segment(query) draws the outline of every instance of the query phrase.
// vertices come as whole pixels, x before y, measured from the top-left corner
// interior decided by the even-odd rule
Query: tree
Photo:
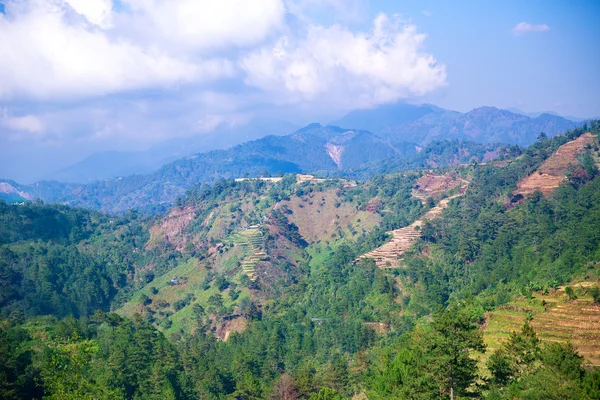
[[[336,390],[328,388],[322,388],[318,393],[312,394],[309,398],[309,400],[345,400],[345,398],[336,391]]]
[[[565,293],[570,301],[577,299],[577,295],[575,294],[574,290],[571,286],[567,286],[566,288],[565,286]]]
[[[569,399],[582,399],[591,397],[584,397],[582,392],[582,380],[585,372],[581,365],[582,359],[577,353],[571,344],[555,343],[548,343],[540,352],[537,363],[531,363],[528,374],[521,376],[520,380],[509,387],[507,392],[509,398],[536,399],[554,399],[558,400]]]
[[[488,361],[487,366],[492,376],[492,382],[500,386],[504,386],[517,379],[523,374],[529,372],[533,366],[533,362],[539,358],[539,340],[535,332],[530,324],[526,322],[520,332],[513,332],[510,336],[509,340],[499,349],[491,355]]]
[[[372,383],[373,393],[368,397],[384,399],[408,398],[415,399],[426,399],[443,397],[468,396],[468,392],[477,378],[477,362],[469,355],[474,351],[485,351],[485,346],[477,323],[480,317],[469,307],[455,305],[435,314],[432,324],[418,326],[405,340],[395,357],[384,364]]]
[[[453,400],[456,394],[467,395],[466,391],[474,382],[477,376],[476,360],[470,357],[470,352],[475,351],[485,352],[485,346],[483,342],[482,334],[479,330],[475,320],[476,315],[469,315],[469,308],[464,306],[460,308],[455,305],[437,314],[432,325],[435,330],[439,334],[438,338],[442,356],[436,361],[443,365],[442,373],[451,400]]]
[[[600,304],[600,288],[596,287],[598,286],[593,286],[590,290],[590,294],[592,297],[595,304]]]
[[[294,380],[288,373],[283,373],[275,384],[273,388],[273,392],[271,396],[271,400],[294,400],[298,398],[298,391]]]
[[[222,292],[230,286],[230,284],[226,277],[222,275],[219,275],[215,280],[215,284],[218,290]]]

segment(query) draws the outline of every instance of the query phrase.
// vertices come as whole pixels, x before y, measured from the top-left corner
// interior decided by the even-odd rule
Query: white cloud
[[[125,16],[128,25],[132,25],[135,33],[143,39],[151,39],[162,45],[204,50],[209,49],[222,49],[228,46],[245,46],[255,44],[265,38],[273,30],[281,26],[284,22],[285,8],[282,0],[169,0],[121,0],[132,9],[131,15]],[[153,29],[148,29],[149,24]]]
[[[9,116],[7,110],[5,109],[3,114],[0,118],[0,125],[8,130],[13,131],[19,131],[39,134],[44,133],[45,127],[41,120],[37,117],[33,115],[27,115],[15,117],[16,116]]]
[[[427,93],[446,83],[445,67],[422,49],[426,35],[418,33],[415,26],[383,15],[378,16],[369,32],[354,32],[341,22],[356,21],[366,6],[366,0],[168,0],[2,0],[6,6],[5,14],[0,14],[0,103],[12,109],[18,117],[3,115],[0,107],[0,138],[34,139],[41,143],[112,143],[116,149],[120,143],[144,145],[174,136],[188,136],[245,123],[258,110],[288,110],[285,118],[305,122],[299,115],[329,116],[331,112],[369,106]],[[331,26],[318,25],[315,20],[341,21]],[[321,19],[323,13],[332,14]]]
[[[512,33],[518,36],[530,32],[542,32],[549,31],[550,27],[546,24],[532,24],[525,22],[521,22],[512,28]]]
[[[114,11],[112,0],[7,0],[6,15],[0,15],[0,100],[17,98],[50,100],[102,95],[146,88],[175,87],[182,83],[204,83],[235,75],[234,63],[219,53],[229,46],[247,45],[263,39],[271,29],[281,23],[285,10],[280,0],[261,0],[249,2],[240,0],[200,1],[184,0],[163,1],[153,0],[121,0],[129,8],[118,13]],[[204,56],[198,51],[209,48],[216,51]]]
[[[240,65],[247,75],[245,82],[249,85],[277,95],[282,99],[298,102],[317,99],[361,107],[366,107],[428,93],[446,84],[445,66],[438,63],[434,57],[422,50],[426,35],[417,33],[415,25],[404,23],[397,19],[391,20],[383,13],[374,20],[372,31],[367,33],[354,33],[338,25],[327,28],[313,25],[309,27],[306,37],[299,39],[283,37],[274,46],[266,47],[248,54],[242,59]]]
[[[428,17],[430,17],[432,15],[431,11],[427,10],[423,10],[422,13],[424,15]]]
[[[91,23],[99,26],[105,28],[112,26],[112,0],[65,0],[75,11],[83,16]]]
[[[225,126],[230,128],[242,126],[248,123],[251,119],[251,115],[247,114],[233,114],[229,115],[225,114],[207,114],[198,120],[197,125],[197,132],[202,133],[208,133],[213,131],[219,127]]]

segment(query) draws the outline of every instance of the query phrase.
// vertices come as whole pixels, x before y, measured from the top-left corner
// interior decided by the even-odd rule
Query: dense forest
[[[373,260],[357,258],[390,239],[385,232],[407,226],[428,211],[447,193],[423,202],[410,194],[432,158],[426,153],[406,173],[407,165],[373,165],[386,174],[356,183],[340,180],[298,183],[292,174],[277,182],[224,180],[192,187],[167,215],[149,216],[133,211],[118,215],[38,202],[0,203],[0,399],[336,399],[600,399],[600,370],[589,365],[571,343],[542,341],[529,320],[491,351],[483,336],[488,314],[518,299],[535,303],[535,294],[564,291],[567,302],[587,296],[600,308],[600,290],[595,286],[571,288],[573,281],[598,282],[600,257],[600,180],[597,166],[598,146],[584,149],[562,185],[547,197],[537,192],[523,199],[513,196],[518,180],[532,173],[562,145],[586,132],[600,133],[600,122],[595,122],[551,139],[542,134],[531,147],[473,147],[466,162],[452,158],[462,148],[459,142],[433,143],[428,151],[438,154],[439,173],[452,173],[471,182],[464,195],[452,199],[441,216],[420,226],[418,239],[404,259],[402,268],[379,269]],[[331,213],[334,222],[331,232],[316,241],[301,234]],[[247,249],[266,253],[250,274],[243,271]],[[221,338],[218,327],[243,319],[246,327]],[[467,162],[493,150],[498,163]],[[299,218],[316,209],[320,212],[306,227]],[[186,286],[181,298],[169,297]]]

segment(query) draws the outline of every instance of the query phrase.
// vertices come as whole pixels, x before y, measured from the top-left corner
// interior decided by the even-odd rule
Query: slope
[[[524,196],[529,195],[536,191],[540,191],[545,196],[549,195],[550,193],[568,179],[567,176],[574,171],[577,166],[580,166],[580,155],[588,149],[597,148],[598,146],[597,136],[588,132],[569,142],[563,145],[554,153],[534,172],[519,182],[517,191],[515,193],[516,196]],[[596,156],[596,163],[600,166],[600,157]]]
[[[390,139],[401,136],[405,140],[425,144],[434,140],[445,139],[455,139],[470,140],[482,143],[502,143],[524,145],[528,145],[534,142],[540,132],[545,132],[549,137],[573,128],[576,124],[559,116],[546,114],[533,118],[492,107],[480,107],[463,114],[440,114],[435,118],[431,118],[437,114],[426,115],[420,119],[406,124],[388,127],[375,132],[381,136]]]
[[[292,175],[281,179],[243,179],[218,183],[210,187],[204,186],[191,191],[183,203],[155,222],[149,231],[151,235],[145,246],[146,250],[173,249],[187,255],[174,268],[144,284],[117,312],[128,317],[141,312],[153,321],[168,334],[190,332],[203,326],[210,326],[224,338],[228,336],[229,328],[245,326],[243,321],[259,311],[263,304],[286,292],[290,283],[296,281],[298,272],[309,260],[305,248],[311,243],[329,240],[334,241],[337,235],[349,238],[357,236],[359,228],[363,231],[374,229],[379,221],[378,216],[359,210],[356,204],[343,202],[341,190],[355,188],[344,181],[310,179],[302,175],[297,177]],[[332,221],[331,227],[313,224],[320,216]]]
[[[417,153],[413,145],[399,144],[393,145],[369,132],[348,130],[337,127],[312,124],[290,135],[284,136],[269,136],[227,149],[198,154],[173,162],[152,173],[105,180],[85,185],[39,182],[32,185],[18,185],[10,182],[3,192],[10,193],[22,192],[23,196],[114,212],[123,212],[130,208],[137,208],[149,212],[166,210],[178,196],[183,196],[186,190],[198,183],[212,183],[223,178],[228,179],[249,176],[310,172],[326,176],[339,176],[344,169],[383,159],[408,157]]]
[[[487,314],[485,327],[483,331],[489,354],[499,348],[508,338],[512,332],[519,332],[527,320],[532,325],[542,342],[571,342],[585,359],[585,363],[590,366],[600,366],[600,304],[595,304],[587,289],[599,283],[595,282],[581,282],[574,285],[575,290],[579,295],[577,299],[569,300],[565,293],[565,288],[552,289],[547,293],[535,291],[531,299],[521,299],[513,301]]]
[[[432,199],[446,193],[451,193],[451,196],[441,199],[438,204],[430,209],[421,217],[405,227],[386,232],[393,237],[388,242],[377,248],[359,257],[361,259],[374,259],[376,264],[379,268],[397,268],[401,262],[405,253],[421,236],[420,229],[425,223],[434,219],[440,216],[451,200],[464,194],[468,185],[467,181],[455,175],[453,176],[449,174],[443,175],[426,174],[418,180],[413,191],[413,196],[424,202],[428,199]]]

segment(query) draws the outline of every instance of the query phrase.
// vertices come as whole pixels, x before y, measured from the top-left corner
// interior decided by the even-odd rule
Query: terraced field
[[[256,279],[255,267],[259,262],[264,260],[268,257],[264,250],[264,238],[259,228],[260,227],[250,227],[233,235],[232,239],[235,244],[244,247],[244,254],[241,263],[243,272],[253,281]]]
[[[420,237],[420,231],[418,227],[422,226],[425,221],[431,220],[439,216],[446,207],[451,199],[461,196],[461,193],[455,195],[442,200],[418,220],[406,227],[391,231],[386,233],[392,235],[392,239],[388,242],[378,248],[360,256],[359,259],[364,259],[369,258],[374,259],[378,267],[384,269],[398,268],[405,253]]]
[[[399,267],[405,253],[420,237],[420,228],[425,221],[429,221],[438,217],[447,206],[450,200],[460,196],[465,193],[469,183],[468,181],[452,174],[437,175],[431,173],[427,173],[418,180],[415,187],[412,192],[413,197],[418,199],[425,204],[428,199],[434,198],[443,194],[455,194],[442,200],[418,220],[406,227],[391,231],[386,233],[392,236],[391,240],[378,248],[359,257],[359,259],[371,258],[375,260],[376,264],[379,268],[386,269],[395,268]]]
[[[583,152],[588,145],[594,145],[597,141],[597,136],[590,133],[585,133],[576,139],[565,144],[559,147],[555,153],[550,157],[532,174],[521,180],[518,184],[518,188],[515,194],[525,196],[539,190],[545,197],[549,194],[568,178],[566,176],[569,169],[578,163],[578,155]]]
[[[459,177],[454,174],[448,173],[441,175],[430,173],[426,173],[418,180],[412,192],[413,197],[417,198],[424,203],[430,198],[434,198],[444,193],[446,193],[454,189],[464,192],[469,183],[468,181]]]
[[[484,340],[489,348],[485,358],[494,350],[499,348],[512,332],[520,331],[528,316],[532,318],[530,322],[541,341],[546,342],[571,342],[585,359],[585,364],[592,366],[600,366],[600,305],[594,304],[591,298],[582,296],[574,301],[568,301],[560,290],[556,295],[537,295],[534,300],[513,302],[502,309],[489,313],[484,331]],[[542,302],[546,303],[545,307]]]

